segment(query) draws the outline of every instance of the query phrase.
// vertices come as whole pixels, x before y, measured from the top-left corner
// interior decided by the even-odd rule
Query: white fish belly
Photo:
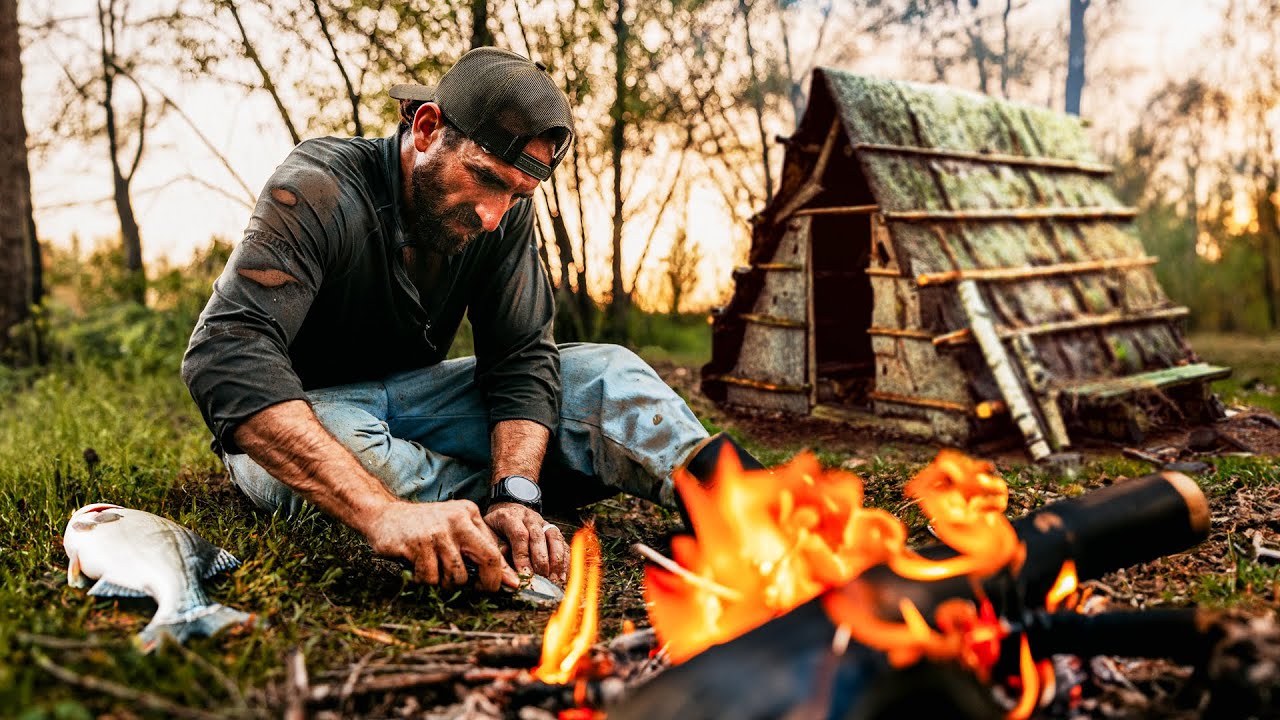
[[[158,606],[154,620],[165,622],[187,608],[191,594],[199,590],[190,586],[194,580],[172,534],[159,518],[146,513],[125,509],[110,510],[123,516],[120,520],[95,526],[89,531],[71,531],[67,540],[69,554],[74,550],[78,555],[81,571],[85,576],[143,592],[154,599]]]

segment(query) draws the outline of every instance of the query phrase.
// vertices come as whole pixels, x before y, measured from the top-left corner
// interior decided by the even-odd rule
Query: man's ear
[[[438,105],[433,102],[425,102],[418,109],[415,114],[411,129],[415,149],[419,152],[424,152],[435,142],[439,139],[439,133],[443,127],[443,117]]]

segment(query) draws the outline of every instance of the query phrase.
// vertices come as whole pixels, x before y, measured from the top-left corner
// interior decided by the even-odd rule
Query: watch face
[[[529,479],[522,476],[511,476],[505,479],[505,489],[511,496],[521,501],[528,502],[536,502],[540,497],[540,492],[538,486]]]

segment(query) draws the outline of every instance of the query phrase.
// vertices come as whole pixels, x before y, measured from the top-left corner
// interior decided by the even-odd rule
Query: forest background
[[[222,256],[241,231],[258,190],[292,144],[317,135],[384,135],[394,128],[395,108],[385,89],[403,80],[432,84],[468,47],[495,43],[543,60],[574,102],[580,134],[563,169],[537,193],[539,243],[561,297],[560,339],[638,340],[632,311],[700,313],[728,298],[731,269],[746,258],[751,217],[771,198],[788,136],[803,111],[813,68],[822,65],[907,80],[938,82],[1082,115],[1103,160],[1113,162],[1121,199],[1140,208],[1137,225],[1169,296],[1191,308],[1191,330],[1267,334],[1280,325],[1280,1],[1154,2],[1150,0],[711,0],[447,0],[403,2],[384,0],[58,0],[38,3],[3,0],[0,21],[0,115],[0,177],[0,332],[49,307],[84,311],[84,297],[51,291],[49,277],[74,277],[93,256],[120,276],[85,280],[153,309],[163,293],[155,280],[197,258]]]

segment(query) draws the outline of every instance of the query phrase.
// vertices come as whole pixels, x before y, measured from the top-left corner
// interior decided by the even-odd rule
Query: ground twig
[[[244,711],[240,710],[233,714],[214,713],[184,706],[159,696],[90,675],[80,674],[54,663],[39,649],[31,648],[31,656],[38,666],[64,683],[107,694],[119,699],[137,703],[145,708],[166,714],[167,716],[195,720],[220,720],[231,717],[244,717]]]
[[[467,631],[455,628],[422,627],[396,623],[383,623],[378,626],[385,629],[407,631],[417,631],[428,634],[475,638],[498,639],[531,639],[533,635],[521,633],[493,632],[483,631]]]
[[[220,669],[200,655],[179,643],[174,643],[188,660],[199,666],[215,678],[223,687],[236,708],[243,709],[248,707],[245,696],[238,685]]]
[[[310,694],[305,657],[301,648],[295,647],[288,654],[286,660],[286,691],[287,699],[284,720],[306,720],[306,704]]]

